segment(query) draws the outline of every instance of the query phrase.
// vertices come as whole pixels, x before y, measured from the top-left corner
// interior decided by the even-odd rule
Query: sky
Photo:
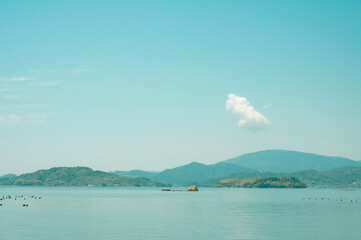
[[[105,171],[139,169],[148,170],[163,170],[195,161],[210,164],[246,153],[269,149],[287,149],[361,160],[361,2],[356,0],[344,1],[267,1],[212,1],[147,1],[76,1],[0,0],[0,175],[10,173],[18,174],[58,166],[85,166]]]

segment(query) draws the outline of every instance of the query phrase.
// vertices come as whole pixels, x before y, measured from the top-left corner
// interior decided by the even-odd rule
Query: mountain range
[[[270,172],[293,172],[308,169],[312,169],[320,171],[324,171],[344,166],[350,166],[361,167],[361,162],[351,160],[347,158],[337,157],[333,157],[308,153],[299,152],[295,151],[281,150],[266,150],[252,153],[244,154],[240,156],[224,161],[223,162],[236,164],[250,168],[255,169],[261,172],[269,171]]]
[[[361,162],[351,160],[346,158],[336,157],[331,157],[327,156],[301,152],[284,150],[265,150],[246,154],[214,164],[206,165],[201,163],[193,162],[189,164],[171,169],[167,169],[159,173],[153,172],[148,172],[139,170],[125,171],[117,171],[111,173],[127,176],[146,177],[152,180],[165,183],[169,183],[179,185],[184,185],[197,184],[205,186],[214,186],[219,182],[214,182],[224,179],[236,178],[238,176],[243,178],[285,176],[304,175],[313,175],[317,179],[322,178],[323,171],[340,168],[336,172],[346,170],[341,167],[355,167],[356,170],[361,166]],[[308,178],[304,181],[314,186],[317,185]],[[326,183],[329,185],[336,184],[337,180]],[[356,174],[357,170],[351,173]],[[321,184],[326,184],[324,180]]]
[[[208,165],[196,162],[158,172],[152,172],[139,170],[106,172],[96,171],[86,167],[70,168],[55,168],[39,171],[18,176],[11,174],[0,177],[0,185],[35,185],[56,186],[60,185],[69,186],[85,186],[89,185],[104,186],[170,186],[168,185],[187,186],[195,184],[202,186],[216,186],[219,181],[227,179],[265,178],[276,177],[296,177],[311,187],[361,187],[361,162],[341,157],[332,157],[308,153],[284,150],[267,150],[246,154],[213,164]]]
[[[209,165],[204,164],[196,162],[192,162],[192,163],[182,166],[170,169],[167,169],[159,173],[149,172],[139,170],[125,171],[116,171],[111,173],[119,175],[134,177],[146,177],[155,181],[160,182],[167,183],[171,183],[177,185],[191,184],[193,182],[202,182],[207,180],[211,178],[216,178],[229,175],[233,173],[246,172],[256,172],[256,170],[233,164],[229,163],[221,163]]]

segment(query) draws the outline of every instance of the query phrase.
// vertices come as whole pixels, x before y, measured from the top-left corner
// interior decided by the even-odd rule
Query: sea
[[[163,191],[159,188],[80,187],[0,187],[0,202],[0,240],[112,240],[116,239],[129,240],[157,239],[198,240],[246,239],[275,240],[285,239],[290,240],[306,239],[329,240],[356,240],[361,239],[361,189],[233,189],[199,188],[199,192],[175,191]]]

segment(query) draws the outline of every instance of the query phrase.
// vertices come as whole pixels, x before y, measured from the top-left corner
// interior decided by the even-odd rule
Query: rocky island
[[[298,179],[294,177],[271,177],[269,178],[259,178],[237,179],[230,179],[222,180],[215,186],[217,187],[230,188],[307,188],[307,185],[302,182]]]

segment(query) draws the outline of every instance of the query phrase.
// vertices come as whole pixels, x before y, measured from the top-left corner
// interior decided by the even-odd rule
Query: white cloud
[[[51,105],[43,104],[8,104],[4,105],[0,104],[0,110],[14,110],[19,109],[36,108],[44,108],[51,107]]]
[[[14,82],[18,82],[31,80],[35,78],[23,77],[0,77],[0,81]]]
[[[49,115],[49,113],[45,112],[41,112],[39,113],[31,113],[20,116],[15,114],[0,114],[0,126],[3,125],[10,125],[29,124],[39,124],[44,123],[47,119]]]
[[[16,125],[21,123],[22,122],[21,117],[17,116],[19,115],[13,114],[2,114],[4,115],[0,115],[0,125]]]
[[[29,114],[26,116],[26,120],[30,123],[33,124],[37,124],[45,122],[49,115],[49,113],[31,113],[33,114]]]
[[[53,74],[76,74],[89,73],[93,71],[87,68],[76,68],[74,69],[67,69],[59,70],[53,69],[35,70],[30,71],[30,72],[37,73],[41,73],[48,74],[46,73]]]
[[[28,85],[33,86],[55,86],[61,83],[58,81],[44,81],[42,82],[33,82]]]
[[[235,114],[239,116],[239,120],[238,125],[241,127],[247,127],[251,129],[256,130],[264,128],[266,126],[271,124],[271,122],[263,115],[254,109],[254,107],[250,105],[250,103],[246,98],[238,96],[234,94],[229,94],[226,103],[226,109],[227,111],[231,111]]]
[[[22,98],[18,95],[12,94],[5,94],[1,95],[2,98],[10,100],[16,100]]]
[[[0,92],[11,92],[15,90],[14,88],[2,88],[1,90],[0,88]]]

